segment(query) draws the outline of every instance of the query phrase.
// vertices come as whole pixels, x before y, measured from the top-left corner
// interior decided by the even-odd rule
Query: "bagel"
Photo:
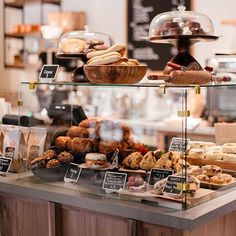
[[[121,60],[121,55],[117,52],[109,52],[111,53],[106,53],[106,54],[94,57],[90,59],[87,63],[87,65],[92,65],[90,66],[99,65],[105,65],[117,62]]]
[[[120,52],[120,55],[123,56],[125,52],[126,48],[124,45],[120,44],[115,44],[109,48],[105,50],[93,51],[88,53],[87,56],[88,59],[94,58],[94,57],[103,55],[107,54],[111,52]]]

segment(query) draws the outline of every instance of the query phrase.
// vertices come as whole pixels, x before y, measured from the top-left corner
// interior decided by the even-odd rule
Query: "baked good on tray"
[[[219,167],[215,165],[206,165],[202,167],[203,169],[203,174],[208,175],[206,176],[210,177],[220,174],[222,171],[223,170]]]
[[[132,153],[123,160],[121,164],[124,168],[136,170],[139,169],[140,166],[139,165],[143,157],[141,153],[139,152],[134,152]]]
[[[108,167],[108,164],[106,155],[99,153],[88,153],[87,155],[86,153],[85,159],[86,165],[88,168],[95,169],[99,169]]]
[[[149,170],[155,166],[156,162],[156,157],[154,153],[155,152],[150,151],[143,156],[141,161],[139,165],[141,169],[145,170]]]
[[[223,145],[223,152],[226,153],[231,153],[236,154],[236,143],[226,143],[224,144]]]

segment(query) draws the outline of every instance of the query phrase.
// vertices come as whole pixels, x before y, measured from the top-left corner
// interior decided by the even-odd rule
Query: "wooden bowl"
[[[87,78],[91,83],[96,84],[131,84],[138,83],[144,76],[147,70],[147,66],[145,65],[133,66],[111,65],[107,65],[95,66],[85,65],[84,67],[84,71]]]

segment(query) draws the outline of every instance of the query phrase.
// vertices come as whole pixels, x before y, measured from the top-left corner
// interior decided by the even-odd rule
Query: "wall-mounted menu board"
[[[176,53],[176,49],[172,45],[166,44],[158,44],[145,41],[140,37],[147,37],[149,30],[149,26],[153,18],[158,14],[164,12],[173,10],[177,10],[179,4],[186,6],[186,10],[190,10],[190,4],[191,0],[127,0],[128,4],[127,28],[128,30],[128,58],[134,58],[148,65],[148,68],[152,70],[163,70],[166,64]]]

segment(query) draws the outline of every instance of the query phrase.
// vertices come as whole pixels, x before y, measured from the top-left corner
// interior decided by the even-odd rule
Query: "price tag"
[[[153,185],[157,182],[168,177],[168,176],[173,174],[173,170],[163,169],[151,169],[151,172],[149,176],[148,183],[149,185]]]
[[[185,152],[187,148],[188,144],[190,140],[191,139],[187,139],[175,137],[174,138],[173,137],[170,145],[169,150],[170,151],[181,152]]]
[[[64,182],[71,183],[77,183],[82,169],[80,168],[78,164],[72,163],[71,162],[68,168],[64,177]]]
[[[1,175],[5,176],[7,173],[9,169],[12,162],[12,158],[4,157],[0,157],[0,175]]]
[[[44,65],[41,70],[39,77],[39,81],[42,82],[52,82],[56,77],[59,66],[60,65]]]
[[[113,192],[117,192],[120,189],[124,189],[126,183],[127,175],[126,173],[113,172],[107,171],[105,174],[104,181],[103,179],[103,184],[102,188],[105,190],[113,190]]]
[[[186,180],[186,178],[184,177],[182,177],[170,175],[169,177],[168,175],[167,181],[164,188],[163,193],[165,195],[177,195],[177,196],[181,194],[182,192],[182,188],[179,188],[180,184],[181,186],[185,184]]]

